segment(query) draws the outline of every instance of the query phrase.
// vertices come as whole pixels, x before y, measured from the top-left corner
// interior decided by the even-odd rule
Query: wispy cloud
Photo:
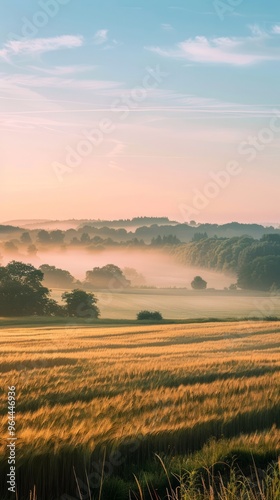
[[[96,66],[90,65],[73,65],[71,66],[56,66],[48,68],[44,68],[36,66],[29,66],[29,70],[30,69],[46,74],[56,76],[62,76],[71,74],[75,74],[82,73],[96,69]]]
[[[98,80],[86,79],[82,80],[62,78],[57,76],[50,76],[48,77],[35,75],[17,74],[10,75],[0,74],[0,90],[4,84],[6,86],[10,84],[13,85],[26,87],[31,88],[54,88],[63,89],[68,88],[85,90],[89,90],[108,89],[115,88],[120,86],[120,82],[102,80]]]
[[[248,27],[252,34],[253,35],[257,37],[266,37],[269,35],[257,24],[252,24],[254,25],[249,25]]]
[[[275,34],[280,34],[280,25],[274,25],[272,28],[272,33]]]
[[[40,117],[35,116],[29,116],[25,114],[20,115],[20,114],[11,115],[10,113],[2,113],[0,121],[0,129],[14,129],[12,130],[20,129],[26,130],[27,129],[36,129],[39,127],[48,128],[46,127],[51,127],[57,131],[60,129],[66,129],[64,132],[67,133],[67,129],[73,128],[73,129],[77,128],[77,122],[66,120],[54,120],[44,116]]]
[[[106,80],[63,78],[59,76],[43,76],[36,74],[19,74],[7,75],[0,72],[0,83],[1,103],[7,102],[5,106],[10,115],[56,114],[73,113],[84,114],[100,112],[106,112],[112,110],[110,99],[115,99],[123,95],[130,96],[134,88],[125,88],[121,82]],[[213,116],[220,117],[224,116],[239,117],[243,116],[260,117],[271,117],[277,104],[269,106],[239,104],[216,99],[189,94],[180,93],[173,90],[163,89],[151,89],[144,104],[134,109],[130,109],[131,114],[140,114],[148,116],[152,113],[164,114],[171,113],[178,116],[184,114],[198,119]],[[91,91],[87,96],[88,102],[84,101],[80,102],[78,100],[48,99],[38,93],[45,88],[61,90],[68,88],[80,91]],[[35,105],[21,110],[14,104],[17,100],[22,101],[33,101]],[[74,108],[57,107],[61,103],[77,104]],[[12,106],[7,106],[10,100]]]
[[[93,43],[96,45],[101,45],[107,42],[108,40],[108,30],[106,29],[101,29],[96,32],[93,39]]]
[[[84,44],[84,38],[80,35],[77,36],[73,35],[65,35],[56,37],[48,38],[39,38],[19,40],[11,40],[6,42],[3,47],[0,51],[0,57],[8,60],[10,56],[27,55],[36,55],[52,51],[75,48],[80,47]]]
[[[169,6],[168,9],[173,10],[179,11],[183,11],[187,12],[191,14],[196,14],[200,16],[203,15],[212,15],[212,16],[216,15],[215,11],[210,11],[192,10],[187,7],[177,6]]]
[[[163,23],[162,25],[161,23],[161,28],[165,31],[171,31],[173,30],[173,26],[169,24]]]
[[[122,42],[117,41],[119,40],[114,39],[110,40],[107,44],[103,46],[104,50],[113,49],[117,47],[122,45]]]
[[[202,36],[197,36],[194,38],[190,38],[177,44],[175,48],[145,47],[149,50],[165,57],[177,58],[199,63],[206,63],[225,64],[239,66],[244,66],[266,61],[280,59],[280,52],[279,47],[267,43],[271,37],[256,25],[250,27],[251,36],[243,37],[231,37],[209,38]]]
[[[109,30],[105,29],[101,29],[96,32],[93,38],[93,44],[99,46],[104,50],[113,49],[120,45],[122,45],[122,43],[115,39],[110,38],[109,35]]]

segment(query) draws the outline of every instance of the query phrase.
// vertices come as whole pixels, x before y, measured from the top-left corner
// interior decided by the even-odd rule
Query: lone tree
[[[207,287],[207,282],[200,277],[201,276],[196,276],[191,283],[192,288],[196,290],[200,290],[208,288]]]
[[[76,289],[70,292],[66,292],[62,294],[62,298],[66,303],[66,307],[67,315],[73,317],[97,318],[101,315],[99,309],[97,306],[97,298],[92,294],[79,289]]]
[[[156,311],[152,311],[142,310],[144,311],[140,311],[137,315],[137,320],[150,320],[159,321],[163,320],[162,314],[160,312]]]

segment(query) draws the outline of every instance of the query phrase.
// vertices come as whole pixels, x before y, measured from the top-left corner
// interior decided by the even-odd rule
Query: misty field
[[[157,310],[162,313],[164,318],[171,319],[198,319],[202,317],[206,318],[210,317],[228,319],[257,318],[262,318],[266,316],[276,316],[280,315],[280,294],[272,296],[270,293],[249,291],[227,292],[222,290],[216,291],[209,290],[199,291],[195,291],[183,289],[174,289],[170,288],[164,289],[156,288],[154,289],[131,289],[119,291],[111,291],[105,290],[94,292],[98,300],[98,307],[100,308],[101,318],[118,319],[135,319],[138,312],[142,309],[148,309]],[[51,297],[60,302],[63,289],[54,289]]]
[[[176,488],[180,481],[177,477],[187,478],[178,495],[169,498],[191,500],[202,498],[259,498],[251,496],[238,497],[238,489],[230,496],[199,496],[199,485],[193,494],[183,492],[196,487],[191,481],[205,473],[204,467],[215,466],[215,472],[226,478],[230,466],[235,461],[248,477],[253,458],[257,469],[263,471],[270,462],[276,461],[280,450],[280,406],[279,393],[280,371],[280,322],[243,322],[152,326],[84,327],[19,327],[1,329],[1,437],[7,436],[7,403],[5,393],[11,385],[16,386],[17,476],[19,499],[116,499],[141,498],[134,474],[139,482],[144,498],[166,498],[166,487]],[[7,458],[6,439],[1,440],[1,478],[6,474]],[[9,499],[6,486],[2,480],[0,497]],[[261,498],[280,498],[274,495],[280,493],[278,481],[270,496]],[[155,454],[160,456],[168,471],[170,486],[159,458]],[[35,495],[28,496],[31,489]]]

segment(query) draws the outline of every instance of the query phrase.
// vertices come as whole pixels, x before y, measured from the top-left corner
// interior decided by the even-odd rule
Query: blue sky
[[[0,48],[0,99],[2,110],[1,129],[3,144],[1,149],[3,220],[20,218],[129,217],[140,215],[168,215],[179,220],[224,221],[229,220],[279,222],[276,201],[279,178],[278,163],[280,133],[276,127],[271,131],[270,122],[279,110],[280,6],[276,1],[221,0],[149,1],[30,0],[28,4],[15,0],[2,6]],[[208,183],[217,182],[217,172],[227,171],[229,161],[237,161],[240,172],[217,185],[212,194]],[[246,144],[257,136],[258,140],[250,157]]]

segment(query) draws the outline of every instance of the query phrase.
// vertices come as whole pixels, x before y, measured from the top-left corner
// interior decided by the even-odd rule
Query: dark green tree
[[[25,264],[21,262],[12,261],[5,267],[0,267],[0,315],[5,316],[15,316],[36,315],[55,314],[53,308],[57,305],[56,313],[58,311],[59,306],[49,298],[50,291],[42,285],[43,273],[29,264]]]
[[[195,233],[192,239],[192,242],[195,242],[208,238],[208,236],[206,232],[202,233],[200,232],[196,232],[198,233]]]
[[[192,282],[191,283],[192,288],[196,290],[200,290],[208,288],[207,287],[207,282],[200,277],[201,276],[196,276]]]
[[[97,303],[98,299],[94,295],[94,294],[83,291],[84,290],[75,289],[70,292],[66,292],[62,295],[62,299],[66,302],[66,307],[67,315],[73,317],[96,318],[100,317],[100,313]]]
[[[238,272],[238,284],[239,288],[256,290],[269,291],[273,285],[276,289],[280,287],[280,256],[270,255],[272,256],[263,256],[255,258],[251,262],[247,262],[241,266]]]

